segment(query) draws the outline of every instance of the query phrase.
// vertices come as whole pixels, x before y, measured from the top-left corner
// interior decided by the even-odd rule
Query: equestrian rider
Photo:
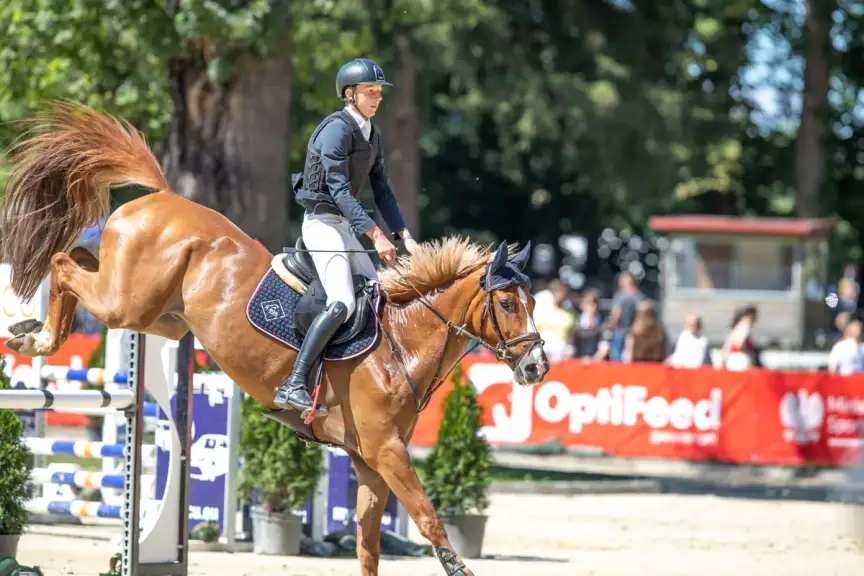
[[[372,189],[375,203],[396,241],[402,240],[407,251],[413,253],[417,245],[406,228],[395,197],[390,187],[379,133],[371,120],[382,101],[382,86],[391,86],[379,65],[369,59],[357,58],[341,66],[336,77],[336,94],[347,105],[323,120],[310,137],[302,179],[295,179],[295,200],[305,208],[301,234],[327,295],[326,306],[311,324],[303,341],[291,375],[277,390],[274,401],[279,407],[297,409],[305,418],[314,405],[307,389],[309,371],[338,329],[354,312],[356,307],[352,272],[377,281],[377,271],[370,257],[364,252],[343,252],[364,250],[357,237],[364,234],[371,239],[378,254],[385,263],[396,259],[396,247],[368,215],[356,197],[368,177]],[[320,406],[316,416],[327,413],[325,406]]]

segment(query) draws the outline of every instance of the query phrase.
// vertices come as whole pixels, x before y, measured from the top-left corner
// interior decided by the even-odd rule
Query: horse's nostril
[[[537,376],[539,373],[539,368],[537,364],[530,364],[524,368],[527,375],[532,376]]]

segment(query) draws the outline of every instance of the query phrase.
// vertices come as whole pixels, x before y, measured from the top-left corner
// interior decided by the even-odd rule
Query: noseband
[[[392,353],[397,358],[414,396],[417,412],[422,411],[428,404],[433,394],[459,362],[479,345],[491,351],[499,361],[507,362],[511,369],[515,368],[525,355],[538,346],[545,344],[538,332],[528,332],[510,339],[505,338],[497,318],[492,297],[493,292],[509,286],[494,286],[486,289],[486,299],[481,317],[481,333],[487,317],[491,319],[492,327],[499,341],[494,347],[484,340],[466,329],[467,321],[459,325],[446,318],[395,266],[391,268],[419,295],[419,301],[436,315],[447,326],[447,333],[435,375],[422,399],[417,397],[417,386],[407,369],[405,362],[379,317],[368,295],[367,300]],[[442,376],[441,369],[449,342],[452,333],[467,338],[475,344],[467,348]],[[518,354],[513,353],[512,347],[523,342],[533,343]]]
[[[538,332],[528,332],[510,339],[506,339],[499,325],[492,299],[492,295],[498,288],[488,290],[481,323],[481,330],[487,314],[491,320],[492,326],[499,340],[495,347],[490,346],[484,341],[471,334],[465,335],[493,352],[498,360],[508,362],[512,368],[518,365],[524,356],[538,345],[542,346],[544,342]],[[512,346],[524,342],[532,342],[519,355],[512,354]]]

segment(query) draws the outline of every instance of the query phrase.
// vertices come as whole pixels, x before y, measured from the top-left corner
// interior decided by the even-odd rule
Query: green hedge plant
[[[476,390],[473,385],[464,378],[461,361],[453,370],[452,379],[454,386],[445,400],[443,416],[436,443],[423,464],[425,490],[432,504],[441,515],[449,517],[484,514],[489,504],[488,492],[490,482],[491,448],[487,440],[480,433],[482,426],[482,409],[478,403]]]
[[[28,518],[26,503],[29,499],[29,486],[32,467],[30,450],[22,443],[23,428],[17,413],[7,409],[0,409],[0,535],[17,535],[22,534]],[[10,389],[9,378],[5,373],[5,358],[0,354],[0,389]]]

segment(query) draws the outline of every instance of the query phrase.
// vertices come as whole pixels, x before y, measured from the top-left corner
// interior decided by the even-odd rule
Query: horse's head
[[[480,287],[486,293],[478,335],[494,350],[498,359],[506,362],[514,372],[514,376],[519,385],[528,386],[541,382],[550,368],[543,348],[543,344],[532,317],[534,301],[530,291],[531,283],[524,269],[530,257],[530,242],[515,256],[508,258],[508,249],[506,243],[502,242],[480,278]]]

